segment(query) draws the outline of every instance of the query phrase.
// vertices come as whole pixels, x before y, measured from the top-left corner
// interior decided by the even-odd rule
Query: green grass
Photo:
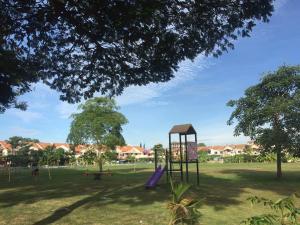
[[[144,184],[153,171],[153,165],[138,165],[135,174],[131,165],[110,166],[114,176],[108,176],[99,181],[94,181],[92,176],[82,176],[83,169],[52,169],[52,180],[48,180],[47,170],[42,170],[39,177],[35,180],[30,174],[30,170],[23,170],[14,172],[10,184],[4,171],[0,171],[0,224],[96,224],[121,225],[150,224],[156,225],[167,224],[169,216],[165,205],[170,198],[169,187],[163,177],[158,187],[153,190],[145,190]],[[201,224],[214,225],[237,224],[247,217],[264,212],[263,208],[257,206],[253,207],[246,201],[247,197],[255,195],[276,200],[281,197],[286,196],[294,192],[300,192],[300,164],[283,164],[284,178],[280,180],[275,179],[275,164],[201,164],[200,187],[194,186],[192,190],[202,199],[201,212]],[[194,170],[192,170],[191,183],[196,183]]]

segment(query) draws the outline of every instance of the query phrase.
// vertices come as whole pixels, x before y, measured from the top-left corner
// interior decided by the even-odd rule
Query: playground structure
[[[162,165],[158,165],[158,154],[155,150],[155,171],[149,179],[146,184],[146,188],[150,188],[155,187],[162,175],[166,170],[167,183],[171,177],[173,179],[176,172],[180,172],[180,179],[182,183],[184,180],[184,166],[185,168],[185,180],[188,184],[189,180],[189,164],[196,164],[197,181],[197,185],[199,185],[199,164],[197,148],[197,134],[195,130],[191,124],[185,124],[181,125],[177,125],[173,126],[169,133],[169,148],[165,152],[165,165],[162,169]],[[177,134],[179,135],[179,142],[172,142],[172,136]],[[188,137],[193,136],[193,141],[188,141]],[[175,168],[175,165],[179,165],[179,168]]]

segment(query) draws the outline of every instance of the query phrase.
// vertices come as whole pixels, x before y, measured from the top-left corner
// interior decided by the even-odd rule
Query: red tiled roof
[[[1,148],[2,147],[7,149],[11,149],[11,145],[8,143],[4,141],[0,141]]]
[[[126,152],[134,150],[132,149],[134,148],[139,151],[142,152],[145,150],[141,147],[137,146],[117,146],[116,149],[122,152]]]
[[[90,146],[84,145],[77,145],[75,148],[75,152],[78,153],[79,153],[84,150],[88,148]]]
[[[43,149],[47,147],[47,146],[51,146],[53,144],[40,142],[37,144]]]
[[[229,145],[231,148],[236,149],[244,149],[246,145],[247,144],[236,144],[234,145]]]
[[[63,143],[53,143],[54,146],[57,147],[63,146],[68,148],[71,146],[69,144]]]
[[[208,149],[219,150],[220,151],[224,150],[225,146],[222,146],[219,145],[215,146],[208,146]]]
[[[206,146],[201,146],[203,147],[198,147],[198,151],[208,151],[210,149]]]

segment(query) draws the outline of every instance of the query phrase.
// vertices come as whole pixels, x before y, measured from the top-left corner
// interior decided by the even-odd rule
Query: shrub
[[[298,225],[299,223],[300,209],[295,206],[295,198],[299,198],[300,196],[296,194],[292,194],[291,196],[277,200],[278,201],[274,202],[271,200],[263,198],[260,198],[256,196],[248,198],[247,200],[249,200],[252,204],[261,204],[266,207],[270,208],[273,212],[274,213],[268,214],[264,214],[256,216],[251,217],[241,222],[242,224],[251,225],[277,225],[275,224],[282,225]]]
[[[197,209],[200,203],[200,201],[195,199],[190,195],[191,196],[186,196],[188,190],[190,189],[191,185],[183,183],[181,183],[177,185],[173,184],[173,180],[170,180],[172,195],[172,200],[167,206],[171,213],[171,218],[169,224],[170,225],[181,224],[194,225],[199,224],[199,221],[200,213]]]

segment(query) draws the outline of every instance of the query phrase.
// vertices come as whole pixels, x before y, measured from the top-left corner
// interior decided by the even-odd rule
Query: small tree
[[[228,106],[235,107],[235,109],[228,122],[229,125],[233,124],[235,118],[238,122],[234,132],[236,136],[242,133],[246,136],[250,136],[250,138],[263,147],[264,151],[271,152],[275,152],[277,155],[277,176],[278,178],[282,177],[281,161],[282,161],[283,150],[294,155],[300,155],[300,70],[300,66],[282,66],[277,71],[265,74],[260,83],[247,89],[245,92],[245,96],[237,100],[232,100],[228,102]]]
[[[104,155],[105,160],[109,162],[116,161],[117,159],[118,154],[114,151],[110,150],[109,150],[105,152]]]
[[[162,144],[157,144],[153,146],[152,150],[155,152],[156,152],[157,159],[155,159],[159,162],[162,162],[163,160],[164,154],[165,156],[165,151]]]
[[[97,155],[95,151],[91,149],[90,149],[87,151],[81,156],[83,160],[86,165],[93,165],[96,159]]]
[[[41,156],[40,164],[48,166],[47,167],[49,180],[53,179],[52,178],[50,168],[50,166],[56,165],[57,163],[57,159],[55,155],[55,146],[53,145],[51,146],[47,146],[43,151],[42,158]]]
[[[116,103],[113,99],[101,97],[97,97],[87,101],[78,108],[82,112],[72,115],[73,120],[71,126],[70,132],[67,139],[68,142],[75,145],[82,144],[92,144],[95,148],[97,155],[97,161],[99,165],[100,172],[102,172],[102,167],[104,160],[103,153],[108,149],[114,149],[116,145],[124,145],[125,141],[122,135],[122,125],[126,124],[127,120],[124,115],[117,111],[119,108]]]
[[[206,147],[205,143],[198,143],[198,147]]]
[[[133,165],[133,171],[136,172],[136,157],[133,155],[131,155],[126,158],[128,162],[132,163]]]
[[[210,158],[207,151],[199,151],[198,154],[198,158],[200,162],[205,162],[209,161]]]

